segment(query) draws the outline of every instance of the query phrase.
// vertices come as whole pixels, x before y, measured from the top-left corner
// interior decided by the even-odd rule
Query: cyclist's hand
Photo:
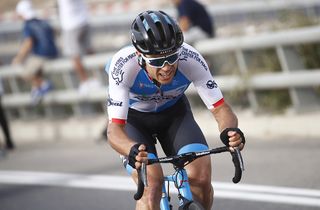
[[[147,147],[143,144],[136,144],[131,147],[130,152],[128,157],[129,161],[128,164],[134,168],[139,169],[141,167],[141,163],[147,163],[148,157],[147,158],[148,154],[146,148]]]
[[[229,150],[230,149],[233,153],[234,149],[232,148],[237,147],[241,150],[244,148],[245,140],[244,134],[242,132],[239,128],[226,128],[220,135],[220,137],[222,141],[226,146],[230,146]]]
[[[141,145],[140,145],[138,149],[139,151],[138,155],[136,156],[136,160],[135,165],[136,169],[139,169],[141,167],[141,163],[147,163],[148,159],[148,154],[146,150],[146,146],[143,144]]]
[[[242,139],[240,134],[235,131],[228,131],[227,135],[229,136],[229,143],[230,149],[233,153],[234,149],[232,148],[237,147],[241,150],[244,148],[244,144],[242,143]]]

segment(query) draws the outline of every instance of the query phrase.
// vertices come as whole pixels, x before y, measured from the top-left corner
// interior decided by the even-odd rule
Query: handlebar
[[[134,199],[137,200],[139,200],[142,196],[144,191],[144,187],[147,186],[147,181],[146,177],[147,173],[146,164],[144,163],[143,162],[141,168],[137,169],[138,175],[138,184],[137,191],[134,195]]]
[[[230,152],[232,156],[232,160],[235,168],[235,174],[232,180],[236,185],[241,179],[242,175],[242,171],[244,171],[244,166],[242,156],[239,148],[234,148],[235,151],[233,152],[228,149],[230,147],[224,146],[208,150],[197,152],[190,152],[178,155],[166,157],[152,159],[148,159],[148,165],[156,163],[171,163],[179,169],[183,169],[187,165],[197,158],[202,157],[208,155],[220,153],[225,152]],[[139,200],[142,196],[144,191],[144,187],[147,186],[147,168],[145,163],[142,163],[141,169],[137,169],[138,175],[138,184],[137,191],[134,196],[134,200]]]
[[[241,153],[239,148],[234,148],[235,151],[234,152],[230,152],[232,156],[232,160],[235,168],[235,174],[232,180],[234,184],[239,183],[242,177],[242,171],[244,171],[244,165]]]

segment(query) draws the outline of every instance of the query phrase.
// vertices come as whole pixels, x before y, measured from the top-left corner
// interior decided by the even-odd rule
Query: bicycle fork
[[[180,207],[187,203],[188,202],[193,200],[187,174],[185,169],[180,169],[173,174],[164,177],[164,181],[162,189],[162,197],[160,205],[161,206],[161,210],[171,210],[172,206],[170,205],[170,201],[169,190],[170,186],[166,186],[167,183],[173,183],[178,191],[179,205]]]

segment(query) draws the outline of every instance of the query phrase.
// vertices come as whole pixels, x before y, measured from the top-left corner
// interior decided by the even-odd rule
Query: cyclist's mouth
[[[162,80],[167,80],[171,79],[173,72],[174,71],[166,71],[168,72],[163,72],[159,73],[161,81]]]

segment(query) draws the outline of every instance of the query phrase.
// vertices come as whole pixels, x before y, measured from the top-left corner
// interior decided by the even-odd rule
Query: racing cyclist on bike
[[[146,11],[141,13],[136,17],[131,26],[131,35],[132,45],[122,49],[115,54],[105,70],[109,73],[109,89],[108,108],[109,122],[107,135],[111,146],[124,157],[124,164],[136,182],[137,177],[135,168],[139,168],[142,162],[146,162],[148,158],[157,156],[155,145],[157,139],[166,155],[173,155],[193,151],[200,151],[208,149],[208,145],[202,132],[195,121],[185,92],[192,82],[203,101],[211,112],[217,122],[221,136],[229,142],[230,147],[238,147],[242,149],[244,145],[244,135],[238,127],[238,119],[226,102],[208,67],[207,63],[197,50],[183,41],[183,35],[181,29],[173,19],[162,11]],[[186,167],[194,199],[199,202],[207,209],[211,209],[213,201],[213,189],[211,183],[211,161],[209,156],[205,156],[194,161]],[[136,204],[136,209],[140,210],[151,209],[160,209],[160,203],[163,179],[163,172],[159,164],[148,165],[148,185],[142,197]]]

